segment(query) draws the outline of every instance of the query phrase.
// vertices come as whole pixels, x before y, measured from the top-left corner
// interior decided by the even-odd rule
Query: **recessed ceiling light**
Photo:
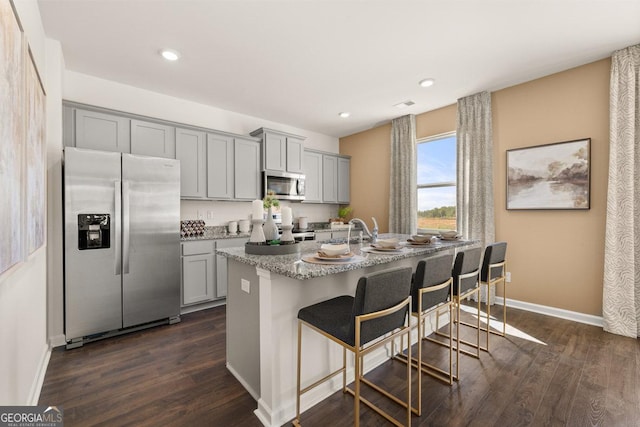
[[[401,108],[403,108],[411,106],[415,104],[415,102],[410,100],[406,100],[408,101],[401,102],[399,103],[394,105],[394,107]]]
[[[348,118],[350,115],[350,113],[348,112],[340,112],[339,115],[341,118]]]
[[[181,55],[180,54],[180,53],[174,50],[170,49],[161,49],[160,53],[165,59],[171,61],[175,61],[179,59]]]
[[[436,81],[432,78],[428,78],[420,81],[419,84],[422,87],[428,87],[432,86],[435,82]]]

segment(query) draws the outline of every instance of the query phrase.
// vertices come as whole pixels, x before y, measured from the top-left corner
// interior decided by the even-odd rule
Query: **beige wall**
[[[594,315],[601,315],[602,299],[603,251],[608,163],[609,76],[610,58],[495,92],[492,97],[494,146],[494,183],[496,239],[508,241],[508,269],[513,274],[507,297],[517,300]],[[577,139],[591,137],[591,209],[587,211],[506,211],[505,206],[506,150],[516,148]],[[388,125],[340,139],[340,152],[352,156],[352,166],[371,159],[377,165],[386,165],[375,174],[369,173],[370,169],[363,167],[352,168],[352,205],[358,216],[376,216],[384,219],[384,230],[388,221],[388,166],[390,126]],[[416,130],[418,138],[455,130],[456,106],[452,105],[416,116]],[[372,184],[376,189],[377,200],[373,200]]]
[[[387,124],[365,132],[358,133],[340,140],[340,154],[351,155],[350,172],[351,184],[350,193],[353,210],[352,215],[363,219],[372,227],[371,217],[375,217],[380,227],[380,232],[388,232],[388,226],[389,213],[390,139],[391,125]]]

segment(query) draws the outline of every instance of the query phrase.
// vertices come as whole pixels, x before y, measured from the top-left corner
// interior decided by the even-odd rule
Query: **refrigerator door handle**
[[[114,182],[115,208],[115,238],[115,275],[120,275],[122,270],[121,241],[121,222],[118,217],[121,215],[122,202],[121,183],[120,179]]]
[[[129,181],[122,181],[122,196],[123,200],[122,205],[122,218],[123,236],[122,240],[123,252],[123,274],[128,274],[129,272],[130,239],[130,229],[129,224],[130,220],[129,201]]]

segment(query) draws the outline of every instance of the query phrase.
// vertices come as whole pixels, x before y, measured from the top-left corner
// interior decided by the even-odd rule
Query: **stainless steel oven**
[[[263,196],[272,191],[278,199],[285,200],[304,200],[305,194],[305,176],[301,174],[296,174],[284,172],[270,171],[263,171]]]

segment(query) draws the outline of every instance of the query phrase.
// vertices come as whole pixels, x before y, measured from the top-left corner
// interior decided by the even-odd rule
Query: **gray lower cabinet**
[[[182,305],[184,306],[209,301],[215,298],[216,265],[216,261],[214,249],[215,243],[211,240],[202,240],[204,241],[182,242]]]
[[[176,159],[180,160],[181,168],[181,198],[203,198],[207,196],[206,143],[206,133],[188,129],[176,128]]]
[[[130,131],[129,133],[130,120],[127,118],[109,114],[79,109],[65,109],[65,129],[68,131],[72,130],[75,134],[71,137],[65,136],[66,145],[98,150],[130,153]]]
[[[234,146],[235,154],[233,163],[234,167],[234,175],[235,191],[234,195],[236,200],[253,200],[262,198],[261,183],[260,152],[260,142],[252,139],[245,139],[236,137]]]
[[[227,293],[228,276],[227,267],[227,257],[220,255],[216,255],[216,297],[226,297]],[[216,240],[216,249],[235,247],[242,247],[250,239],[246,238],[236,238],[232,239]]]
[[[137,120],[131,120],[131,153],[157,157],[176,158],[175,127],[156,123]]]
[[[227,238],[229,239],[189,241],[182,242],[182,307],[205,303],[215,300],[225,298],[227,294],[227,257],[215,254],[215,249],[219,248],[242,247],[247,242],[249,238]]]
[[[207,197],[215,199],[234,199],[234,138],[230,136],[210,133],[207,136]]]
[[[344,157],[337,157],[337,189],[338,203],[345,204],[350,203],[350,158]]]
[[[323,182],[322,175],[323,165],[322,167],[323,158],[323,154],[313,151],[305,150],[304,157],[304,167],[303,171],[305,175],[305,203],[322,203],[322,188]]]

